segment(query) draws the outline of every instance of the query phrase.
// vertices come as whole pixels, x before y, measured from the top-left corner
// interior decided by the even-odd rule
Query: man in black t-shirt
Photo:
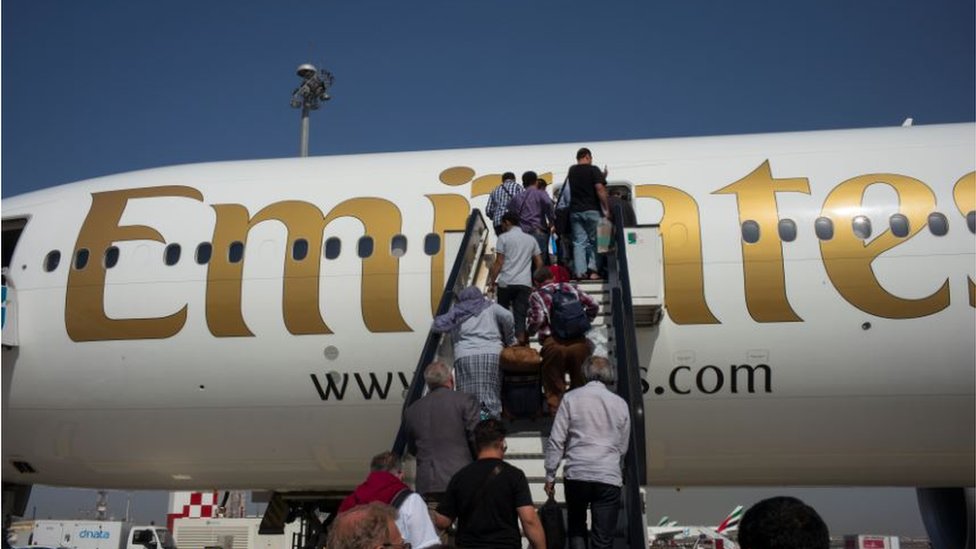
[[[478,549],[521,548],[521,542],[518,521],[534,549],[545,549],[545,536],[534,506],[526,477],[521,470],[503,461],[506,449],[504,425],[498,420],[488,419],[479,423],[475,428],[475,439],[478,452],[478,459],[460,470],[451,478],[444,497],[435,513],[435,523],[439,528],[446,529],[457,519],[458,523],[457,545],[466,549]]]
[[[586,278],[599,279],[599,270],[596,241],[597,226],[601,218],[609,214],[608,199],[606,189],[606,172],[592,165],[592,152],[585,147],[576,152],[577,164],[570,167],[567,177],[570,189],[570,224],[573,241],[573,273],[576,278],[582,279]]]

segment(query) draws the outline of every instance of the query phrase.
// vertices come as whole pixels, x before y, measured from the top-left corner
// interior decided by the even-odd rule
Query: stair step
[[[508,445],[507,455],[511,456],[515,455],[522,456],[543,456],[545,447],[548,437],[539,433],[532,435],[525,436],[521,433],[511,433],[506,436],[506,442]]]
[[[512,456],[506,453],[506,461],[512,465],[522,470],[530,481],[530,483],[534,480],[540,482],[544,482],[545,476],[544,458],[541,456],[533,458],[534,457],[521,458],[516,456]]]

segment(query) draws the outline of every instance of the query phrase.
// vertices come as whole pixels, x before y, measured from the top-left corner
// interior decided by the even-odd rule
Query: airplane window
[[[59,266],[61,255],[60,251],[54,250],[49,252],[45,258],[44,264],[44,268],[46,272],[52,272]]]
[[[852,219],[852,225],[853,231],[856,237],[863,240],[870,238],[872,231],[870,219],[865,216],[858,215]]]
[[[336,237],[331,237],[326,240],[324,250],[325,258],[331,260],[336,259],[340,255],[341,249],[341,240]]]
[[[294,243],[293,242],[292,256],[295,261],[300,261],[305,259],[308,253],[308,241],[305,239],[296,239]]]
[[[358,244],[358,256],[361,258],[367,258],[371,256],[373,252],[374,243],[372,237],[364,236],[359,239]]]
[[[742,223],[742,237],[745,242],[750,243],[755,243],[759,240],[760,234],[760,228],[758,223],[752,220],[748,220]]]
[[[790,219],[781,219],[778,224],[778,231],[781,240],[785,242],[791,242],[795,240],[797,235],[797,230],[795,222]]]
[[[235,241],[230,245],[228,258],[230,263],[237,263],[242,261],[244,253],[244,244],[239,241]]]
[[[181,254],[181,248],[179,244],[174,243],[167,246],[164,251],[164,261],[167,266],[171,266],[175,265],[179,261]]]
[[[947,234],[948,230],[948,222],[946,216],[940,213],[936,212],[928,215],[928,223],[931,233],[936,236],[943,236]]]
[[[426,236],[424,242],[424,253],[430,256],[437,254],[440,250],[440,243],[441,245],[440,235],[435,233],[431,233]]]
[[[203,242],[198,245],[196,250],[195,257],[196,262],[201,265],[207,264],[210,260],[212,255],[212,247],[211,243],[207,242]]]
[[[105,267],[108,269],[113,268],[118,262],[120,253],[119,248],[115,246],[111,246],[106,250],[104,260]]]
[[[89,256],[89,249],[82,248],[76,253],[75,260],[75,270],[81,270],[85,268],[88,262]]]
[[[833,224],[831,219],[824,217],[816,218],[815,225],[815,230],[817,237],[821,240],[828,240],[832,239],[834,232]]]
[[[391,255],[398,258],[404,256],[407,250],[407,238],[403,235],[397,235],[392,238],[391,244]]]
[[[970,211],[967,215],[967,222],[969,230],[973,233],[976,233],[976,211]]]
[[[910,231],[910,224],[908,218],[902,214],[893,214],[889,220],[890,228],[894,236],[901,238],[906,237]]]

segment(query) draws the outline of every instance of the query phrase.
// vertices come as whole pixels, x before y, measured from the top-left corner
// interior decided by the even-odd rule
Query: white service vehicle
[[[28,544],[71,549],[176,549],[168,530],[162,527],[152,525],[140,526],[121,521],[67,520],[36,520],[33,525]]]
[[[251,518],[176,518],[173,523],[173,536],[181,549],[202,549],[219,546],[225,549],[288,549],[292,547],[293,536],[299,532],[299,520],[285,525],[284,534],[272,535],[259,535],[261,516]]]

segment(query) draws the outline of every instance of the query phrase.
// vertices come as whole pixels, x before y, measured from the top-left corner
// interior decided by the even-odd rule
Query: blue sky
[[[489,2],[424,1],[132,2],[31,0],[2,3],[2,196],[112,173],[189,162],[294,156],[297,152],[299,112],[288,106],[298,64],[311,61],[335,73],[334,99],[312,117],[311,155],[325,154],[884,126],[897,125],[911,115],[918,125],[976,120],[976,10],[972,1],[662,2],[497,1]],[[908,534],[922,533],[911,489],[791,489],[821,509],[835,533],[871,530]],[[652,491],[652,510],[688,522],[717,523],[733,505],[785,490]],[[32,502],[40,516],[73,516],[93,506],[94,494],[39,488]],[[137,516],[160,519],[165,495],[138,494]]]
[[[974,8],[972,2],[859,1],[855,2],[617,2],[605,7],[595,3],[503,0],[489,4],[456,2],[55,2],[4,2],[2,30],[3,196],[94,176],[155,166],[202,161],[292,156],[297,150],[299,112],[288,107],[297,65],[310,59],[335,73],[334,100],[312,116],[311,155],[343,153],[895,125],[911,115],[921,124],[974,120]]]

